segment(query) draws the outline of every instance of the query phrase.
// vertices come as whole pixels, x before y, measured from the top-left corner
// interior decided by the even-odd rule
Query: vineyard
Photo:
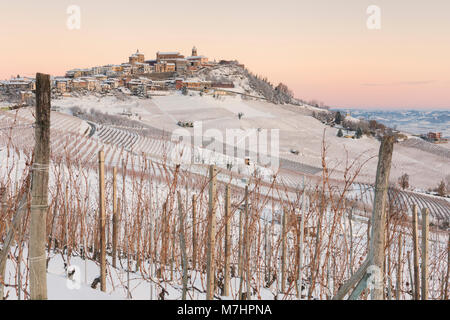
[[[131,130],[93,123],[96,132],[90,137],[92,127],[83,120],[56,112],[51,112],[49,190],[46,218],[47,241],[46,246],[47,270],[52,281],[55,274],[65,278],[71,270],[82,274],[83,290],[99,289],[100,242],[98,153],[102,150],[105,156],[106,260],[106,294],[116,298],[151,299],[205,299],[208,294],[208,274],[213,270],[213,296],[217,299],[331,299],[363,263],[368,254],[371,228],[370,220],[375,194],[373,186],[358,183],[357,178],[363,164],[347,168],[345,181],[330,180],[324,152],[322,171],[308,174],[282,170],[270,177],[260,175],[258,171],[228,170],[218,165],[211,175],[210,161],[191,165],[187,146],[163,138],[145,137]],[[430,216],[429,253],[426,299],[448,299],[449,241],[448,227],[450,203],[444,199],[391,189],[388,194],[385,276],[382,285],[387,299],[409,300],[415,297],[414,233],[410,220],[415,207],[420,213],[428,208]],[[32,108],[25,108],[13,112],[0,110],[0,182],[1,206],[0,239],[6,240],[17,212],[22,212],[22,218],[6,262],[2,296],[8,299],[26,299],[30,298],[28,246],[31,206],[29,190],[33,163],[34,131],[35,120]],[[215,204],[215,228],[211,230],[211,182],[217,180]],[[361,292],[360,299],[369,299],[370,289]],[[211,159],[218,157],[213,153],[207,153]],[[423,230],[417,236],[421,241]],[[213,248],[208,248],[214,238]]]

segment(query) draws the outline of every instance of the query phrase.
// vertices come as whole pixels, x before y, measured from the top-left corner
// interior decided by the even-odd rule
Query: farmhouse
[[[442,133],[440,132],[429,132],[427,135],[427,139],[433,141],[438,141],[442,139]]]

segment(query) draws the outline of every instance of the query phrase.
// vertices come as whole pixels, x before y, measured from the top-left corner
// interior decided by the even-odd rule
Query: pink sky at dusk
[[[197,46],[199,53],[213,59],[237,59],[255,73],[265,76],[273,83],[284,82],[295,92],[296,97],[308,100],[316,99],[334,107],[419,108],[450,108],[450,0],[369,0],[317,0],[313,1],[293,0],[265,1],[243,0],[150,1],[138,0],[118,1],[54,0],[0,1],[0,79],[6,79],[14,75],[32,75],[38,71],[62,76],[68,69],[126,62],[129,55],[139,49],[149,59],[153,59],[157,51],[179,51],[188,56],[193,45]],[[366,26],[368,5],[378,5],[381,9],[381,30],[369,30]],[[69,30],[66,25],[68,16],[66,12],[68,5],[78,5],[81,9],[81,30]]]

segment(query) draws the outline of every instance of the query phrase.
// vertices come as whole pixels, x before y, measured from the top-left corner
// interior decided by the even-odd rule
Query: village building
[[[146,74],[151,73],[152,69],[152,68],[149,64],[138,62],[132,66],[132,74]]]
[[[17,76],[16,78],[10,78],[12,79],[6,81],[2,81],[3,88],[5,89],[9,89],[27,91],[29,90],[32,91],[36,89],[36,83],[34,78]]]
[[[31,91],[20,91],[21,103],[23,104],[28,102],[26,101],[30,101],[30,98],[31,100],[33,96],[33,92]]]
[[[58,92],[64,93],[68,91],[69,89],[68,83],[64,81],[57,81],[55,86]]]
[[[101,67],[97,66],[90,68],[91,74],[92,75],[96,75],[101,74]]]
[[[88,78],[87,80],[86,78],[87,84],[87,90],[92,91],[99,91],[101,88],[101,83],[94,78]]]
[[[189,61],[186,59],[176,59],[175,62],[175,68],[177,72],[182,73],[188,70],[189,65]]]
[[[98,74],[94,76],[95,79],[99,81],[103,81],[107,80],[107,76],[103,74]]]
[[[63,93],[70,91],[70,90],[72,87],[72,81],[74,81],[70,78],[60,77],[55,77],[53,80],[53,85],[56,89],[58,92]]]
[[[72,81],[72,88],[75,90],[87,89],[87,82],[88,81],[77,78]]]
[[[211,83],[211,87],[216,88],[233,88],[235,87],[233,82],[231,81],[221,81],[219,82],[213,82]]]
[[[132,72],[133,66],[131,64],[127,63],[123,63],[121,64],[122,70],[122,74],[125,75],[130,75]]]
[[[144,63],[145,59],[144,54],[140,53],[138,49],[137,52],[129,57],[129,64],[133,65],[137,63]]]
[[[175,85],[176,89],[180,90],[184,87],[188,88],[189,89],[194,89],[201,90],[211,88],[212,83],[210,82],[212,81],[192,80],[183,80],[177,79]]]
[[[156,58],[157,62],[166,61],[166,62],[175,63],[176,60],[186,58],[178,52],[159,52],[159,50],[156,54]]]
[[[427,139],[433,141],[440,141],[442,138],[442,133],[440,132],[429,132],[427,135]]]
[[[103,81],[103,84],[106,84],[110,89],[114,89],[119,87],[120,85],[120,79],[114,78],[108,78],[107,80]],[[123,86],[123,81],[122,84]]]
[[[176,71],[176,67],[174,63],[170,63],[166,61],[159,61],[155,66],[155,72],[157,73],[174,72]]]
[[[208,58],[204,56],[191,56],[186,58],[193,66],[199,66],[206,65],[208,62]]]
[[[91,69],[85,68],[83,69],[76,69],[70,70],[66,72],[66,77],[71,78],[76,78],[90,76],[93,74],[92,67]]]
[[[143,82],[141,80],[137,79],[133,79],[127,83],[127,88],[131,90],[133,92],[140,88],[142,88],[143,84]]]
[[[170,82],[168,81],[163,80],[155,81],[156,80],[152,81],[151,82],[148,86],[149,89],[153,91],[164,91],[168,90],[170,86]]]

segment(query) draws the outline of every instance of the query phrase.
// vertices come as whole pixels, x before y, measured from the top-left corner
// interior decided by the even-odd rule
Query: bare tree
[[[409,187],[409,175],[406,173],[403,174],[403,175],[399,177],[398,182],[398,183],[402,190],[408,189]]]
[[[447,194],[447,188],[446,184],[444,180],[442,180],[439,184],[436,189],[436,191],[438,194],[438,195],[443,197],[444,196]]]

